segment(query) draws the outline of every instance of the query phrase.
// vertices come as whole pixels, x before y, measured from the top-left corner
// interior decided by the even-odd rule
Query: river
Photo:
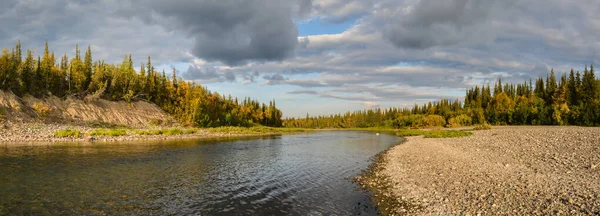
[[[23,215],[229,215],[376,215],[376,211],[370,201],[369,195],[359,189],[351,180],[370,164],[374,155],[400,142],[401,138],[384,134],[378,136],[373,132],[327,131],[319,132],[248,139],[153,142],[143,143],[69,144],[38,146],[12,146],[0,144],[0,215],[12,214]]]

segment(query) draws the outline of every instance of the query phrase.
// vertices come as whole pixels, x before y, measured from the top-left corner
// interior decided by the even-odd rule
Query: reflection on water
[[[397,143],[399,138],[386,135],[376,136],[372,133],[360,132],[323,132],[317,133],[235,140],[207,141],[171,141],[162,143],[134,144],[130,143],[85,145],[71,144],[47,146],[26,146],[14,147],[0,146],[0,215],[11,214],[47,215],[102,214],[153,215],[178,214],[223,215],[331,215],[372,215],[376,214],[366,194],[361,191],[349,179],[359,174],[360,170],[366,168],[374,155]]]

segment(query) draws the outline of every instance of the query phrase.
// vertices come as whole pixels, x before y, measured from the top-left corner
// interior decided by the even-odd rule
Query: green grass
[[[135,134],[140,135],[159,135],[161,134],[161,130],[137,130],[132,132]]]
[[[176,135],[193,134],[197,132],[199,130],[193,128],[189,129],[170,128],[170,129],[150,130],[138,130],[133,132],[134,134],[141,135],[164,135],[169,136]]]
[[[306,132],[313,131],[313,129],[293,128],[279,128],[260,126],[255,126],[253,127],[223,127],[211,128],[207,128],[208,131],[214,133],[220,133],[243,134],[257,134],[278,133],[291,133]]]
[[[462,137],[471,136],[474,134],[473,133],[468,131],[450,130],[435,130],[433,131],[426,131],[424,135],[425,138],[449,138]]]
[[[88,135],[93,136],[123,136],[127,134],[127,131],[123,129],[95,129]]]
[[[425,132],[427,131],[415,130],[403,129],[405,130],[400,130],[395,134],[398,136],[404,137],[411,136],[418,136],[425,135]]]
[[[57,137],[78,137],[82,134],[79,130],[75,130],[68,129],[64,130],[59,130],[55,132],[54,131],[54,136]]]
[[[473,135],[473,133],[468,131],[456,130],[432,130],[428,131],[418,130],[402,129],[404,130],[400,130],[395,134],[398,136],[404,137],[417,136],[423,136],[426,138],[449,138],[462,137],[469,136]]]
[[[93,128],[97,128],[104,129],[108,128],[113,129],[125,129],[129,128],[129,127],[125,125],[121,125],[115,124],[99,121],[95,121],[87,123],[87,125]]]
[[[352,128],[334,129],[337,130],[350,130],[363,131],[367,131],[384,132],[395,132],[399,130],[397,129],[386,127],[369,127],[367,128]]]

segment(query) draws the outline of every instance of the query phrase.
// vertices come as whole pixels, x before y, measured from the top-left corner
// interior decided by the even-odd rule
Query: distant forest
[[[501,79],[497,80],[492,90],[491,86],[476,86],[467,90],[464,102],[457,100],[444,100],[428,103],[421,106],[416,105],[412,108],[397,108],[365,110],[326,116],[307,117],[298,119],[292,118],[285,119],[283,123],[285,127],[320,128],[344,128],[389,127],[397,128],[408,127],[420,128],[433,127],[456,127],[487,123],[495,125],[567,125],[600,126],[600,81],[595,78],[594,66],[586,67],[583,73],[572,70],[567,74],[563,73],[558,80],[553,69],[545,78],[541,77],[534,81],[530,80],[521,84],[503,84]]]
[[[50,52],[47,43],[45,47],[43,55],[36,58],[31,50],[27,50],[24,59],[20,42],[12,49],[3,49],[0,58],[0,89],[13,92],[17,96],[31,95],[37,97],[47,97],[53,95],[59,97],[82,97],[86,95],[90,95],[109,100],[123,100],[129,102],[136,100],[144,100],[154,103],[175,117],[184,125],[202,127],[231,126],[250,126],[258,124],[277,127],[282,125],[282,112],[276,108],[275,101],[270,101],[268,105],[246,97],[240,101],[230,96],[226,97],[210,91],[201,85],[184,81],[173,72],[171,78],[167,77],[165,71],[159,72],[152,66],[150,58],[139,66],[139,71],[135,70],[131,55],[125,56],[122,63],[114,65],[99,61],[93,61],[92,52],[89,46],[82,59],[77,45],[75,57],[71,59],[65,54],[58,62],[54,52]]]

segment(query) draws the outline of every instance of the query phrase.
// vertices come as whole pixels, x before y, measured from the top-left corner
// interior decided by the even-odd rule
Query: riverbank
[[[376,200],[380,198],[379,210],[386,214],[480,214],[600,214],[600,167],[600,128],[534,126],[512,127],[495,127],[491,130],[475,131],[473,136],[457,138],[431,139],[420,137],[408,137],[405,142],[390,149],[380,156],[373,174],[365,182],[380,186],[371,188],[375,190]]]
[[[241,127],[200,128],[164,127],[133,128],[119,127],[115,127],[107,128],[88,125],[75,125],[36,123],[31,123],[14,124],[9,127],[0,128],[0,143],[5,144],[34,143],[80,142],[112,142],[131,141],[164,140],[201,139],[208,138],[231,137],[258,136],[265,136],[278,135],[287,133],[306,132],[311,131],[304,129],[295,129],[260,127],[251,127],[247,128]],[[58,133],[67,131],[76,132],[67,136],[60,136]]]

